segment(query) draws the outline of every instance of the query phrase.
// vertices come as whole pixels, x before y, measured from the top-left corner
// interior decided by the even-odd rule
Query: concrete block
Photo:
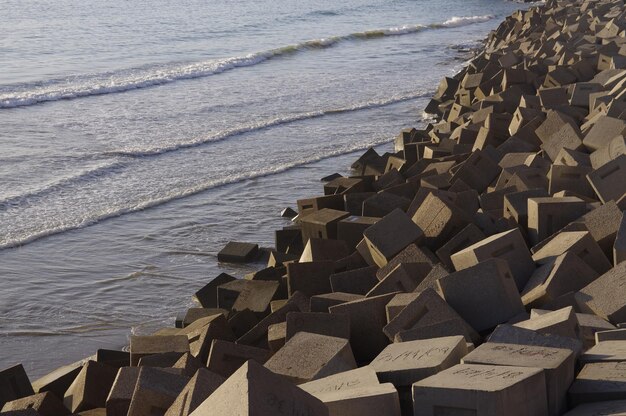
[[[218,254],[218,261],[222,262],[239,263],[243,263],[253,261],[256,257],[258,253],[258,245],[256,244],[240,242],[234,242],[230,241]]]
[[[527,199],[534,197],[548,197],[549,195],[547,189],[541,188],[532,189],[511,193],[504,195],[503,216],[505,218],[512,218],[523,230],[527,229],[528,214],[527,207]]]
[[[330,314],[345,314],[349,316],[350,322],[350,344],[357,362],[368,362],[376,356],[388,345],[389,341],[382,330],[386,323],[386,312],[385,307],[388,302],[393,298],[395,294],[388,294],[347,302],[329,307]]]
[[[553,110],[551,110],[546,113],[546,117],[542,124],[534,131],[542,143],[547,142],[552,135],[556,133],[561,129],[568,125],[572,128],[577,128],[577,123],[572,118],[561,112]]]
[[[626,262],[622,262],[599,277],[581,290],[576,295],[576,301],[583,312],[592,313],[610,322],[615,325],[626,320]]]
[[[552,197],[528,198],[528,233],[530,241],[534,245],[547,238],[568,224],[586,213],[586,203],[579,198],[575,197],[552,198]]]
[[[579,290],[586,286],[598,277],[598,273],[577,256],[570,252],[565,252],[539,267],[532,275],[521,294],[524,305],[528,307],[539,307],[544,304],[555,301],[557,298],[570,292],[574,292]]]
[[[432,268],[428,263],[404,263],[397,266],[386,276],[371,289],[366,295],[366,297],[370,297],[398,291],[409,292],[413,291],[418,285],[428,274]]]
[[[507,262],[514,279],[517,289],[522,290],[535,269],[535,265],[521,233],[519,229],[515,228],[486,238],[452,255],[451,260],[454,266],[457,271],[465,269],[474,266],[480,262],[492,258],[501,259]]]
[[[29,379],[22,365],[19,364],[0,371],[0,408],[6,403],[17,399],[29,396],[34,394],[34,391]]]
[[[371,196],[363,201],[362,206],[362,215],[370,217],[383,217],[389,214],[396,209],[399,209],[405,211],[410,207],[411,200],[405,197],[386,192],[382,192]]]
[[[495,327],[498,324],[505,322],[512,317],[523,312],[523,306],[508,264],[505,260],[494,258],[479,263],[473,266],[443,277],[437,281],[438,287],[447,303],[456,311],[478,332]]]
[[[570,251],[578,256],[593,269],[598,273],[603,273],[610,269],[611,265],[597,243],[588,231],[574,231],[570,232],[562,232],[557,234],[546,243],[542,247],[535,251],[532,257],[535,262],[539,264],[544,264],[567,251]]]
[[[287,314],[286,331],[286,339],[287,341],[300,332],[304,332],[342,338],[349,339],[350,335],[350,323],[348,315],[322,313],[316,312],[291,312]]]
[[[0,411],[3,414],[22,410],[33,409],[37,411],[40,416],[63,416],[70,415],[69,411],[57,397],[52,392],[44,392],[7,402]]]
[[[615,400],[626,400],[626,362],[605,362],[603,363],[594,363],[586,364],[577,376],[574,382],[569,389],[569,397],[571,405],[577,405],[585,403]]]
[[[284,346],[286,339],[286,322],[282,322],[276,324],[270,325],[268,329],[268,343],[270,351],[274,353]]]
[[[626,362],[626,341],[622,340],[610,340],[606,341],[602,341],[592,347],[579,357],[582,364],[605,362]]]
[[[279,288],[279,282],[273,281],[251,280],[246,280],[246,282],[233,305],[232,310],[238,312],[248,309],[260,316],[268,315],[270,303],[277,295]]]
[[[315,295],[327,293],[331,291],[330,280],[330,276],[334,271],[334,262],[330,261],[315,261],[317,262],[295,263],[290,263],[287,267],[287,272],[288,292],[291,297],[295,291],[299,291],[309,297]]]
[[[606,401],[584,404],[577,406],[570,411],[564,414],[564,416],[584,416],[595,415],[618,416],[626,414],[626,400],[614,400],[610,401]]]
[[[325,294],[313,296],[310,300],[310,312],[322,312],[327,313],[330,307],[344,303],[361,299],[365,296],[356,294],[339,292],[334,292]]]
[[[597,195],[604,204],[612,200],[616,201],[626,193],[626,182],[624,180],[626,169],[626,155],[623,154],[588,174],[587,177]]]
[[[626,341],[626,328],[617,328],[615,329],[603,330],[595,332],[595,343],[597,344],[604,341]]]
[[[297,200],[299,217],[304,217],[312,213],[326,208],[336,210],[343,210],[343,197],[340,193],[335,195],[329,195]]]
[[[576,357],[570,349],[559,349],[546,347],[488,342],[478,347],[462,358],[462,364],[479,364],[513,366],[535,368],[540,368],[544,370],[549,414],[555,416],[561,415],[567,408],[567,391],[574,378]]]
[[[579,150],[583,149],[583,136],[578,126],[568,123],[564,123],[559,129],[554,132],[543,141],[541,147],[552,161],[556,161],[560,150],[564,148],[575,150]]]
[[[626,260],[626,214],[623,214],[620,223],[613,246],[613,258],[615,266],[622,262]]]
[[[463,356],[467,354],[466,340],[461,336],[452,336],[396,343],[387,346],[369,365],[376,371],[380,382],[389,382],[398,387],[409,387],[415,382],[458,364]]]
[[[330,280],[332,291],[337,292],[352,293],[361,295],[365,295],[379,281],[376,276],[377,266],[370,266],[368,267],[360,268],[330,275]]]
[[[605,146],[615,137],[621,135],[626,131],[626,122],[620,119],[606,116],[600,116],[588,132],[584,138],[583,143],[588,150],[595,151]]]
[[[259,319],[257,315],[253,312],[249,310],[244,310],[231,314],[228,320],[228,325],[231,329],[235,337],[238,338],[247,332],[252,328],[259,323]],[[272,301],[270,304],[270,308],[272,308],[272,304],[276,301]]]
[[[400,313],[405,307],[419,296],[419,293],[398,293],[387,303],[386,307],[387,321],[388,323]]]
[[[572,307],[567,307],[556,311],[552,311],[515,324],[514,326],[535,331],[544,334],[550,334],[573,338],[578,338],[579,332],[576,315]]]
[[[163,415],[169,408],[189,381],[188,377],[172,373],[164,369],[153,368],[149,367],[141,367],[130,404],[128,416],[140,416]]]
[[[149,355],[140,358],[137,366],[140,367],[144,366],[162,368],[166,368],[171,367],[185,354],[178,352],[168,352],[164,353],[161,353]]]
[[[460,317],[458,313],[454,310],[432,289],[426,289],[403,309],[384,327],[383,331],[392,342],[399,337],[403,339],[419,339],[441,337],[456,335],[462,335],[470,342],[477,342],[481,339],[476,332]],[[436,328],[431,327],[444,321],[450,325]],[[412,333],[417,333],[417,337]]]
[[[192,377],[196,373],[198,369],[204,367],[204,363],[189,353],[184,353],[178,361],[176,361],[172,367],[173,368],[182,370],[182,374],[188,377]]]
[[[429,194],[412,217],[413,222],[423,231],[424,237],[424,245],[433,250],[439,249],[442,246],[453,236],[458,233],[471,222],[471,218],[468,214],[451,203],[433,194]]]
[[[63,397],[65,392],[82,369],[82,361],[58,368],[36,380],[31,384],[34,392],[39,393],[49,391],[59,398]],[[10,391],[3,385],[0,391],[5,392]]]
[[[204,368],[200,368],[190,380],[166,412],[164,416],[188,416],[226,380],[222,377]]]
[[[413,243],[399,253],[390,261],[384,266],[379,268],[376,273],[377,280],[382,280],[394,269],[400,264],[419,263],[426,263],[433,267],[439,262],[437,258],[427,247],[419,247]]]
[[[302,254],[299,260],[300,263],[317,261],[337,261],[349,255],[350,251],[345,241],[324,239],[314,238],[310,238],[306,243]]]
[[[352,215],[337,222],[337,239],[345,241],[349,248],[353,250],[356,246],[363,238],[363,232],[368,228],[378,222],[380,218],[372,217],[366,217]]]
[[[96,353],[96,357],[95,361],[112,366],[118,368],[124,367],[130,365],[130,353],[127,351],[123,351],[104,349],[98,349]]]
[[[174,352],[183,353],[189,352],[189,342],[187,337],[182,335],[166,336],[136,336],[132,335],[130,342],[131,366],[137,366],[140,358],[149,355],[160,353]]]
[[[190,339],[190,353],[201,361],[206,362],[211,344],[214,339],[221,339],[231,341],[235,341],[235,336],[228,325],[228,323],[223,315],[219,314],[205,319],[212,319],[205,325],[199,327],[197,331],[194,331]],[[197,339],[191,340],[197,336]]]
[[[337,225],[339,221],[350,216],[349,212],[327,208],[323,208],[300,218],[300,222],[301,226],[303,243],[306,243],[310,238],[329,239],[337,239]]]
[[[477,192],[482,193],[493,180],[500,174],[501,168],[483,151],[474,151],[462,165],[452,176],[451,183],[458,179],[461,179]]]
[[[221,273],[195,293],[195,297],[203,308],[217,308],[217,287],[222,284],[235,280],[235,277],[229,275],[225,273]]]
[[[535,345],[535,346],[555,348],[565,348],[571,350],[577,357],[582,351],[582,342],[577,339],[551,334],[542,334],[536,331],[515,326],[508,324],[503,324],[497,326],[486,341],[490,342],[508,344]]]
[[[622,134],[613,138],[604,146],[592,152],[590,156],[590,163],[593,169],[597,169],[621,155],[626,154],[626,140]]]
[[[553,195],[561,191],[570,191],[582,196],[595,199],[595,194],[592,187],[586,179],[586,175],[592,171],[592,168],[585,166],[570,166],[558,165],[554,164],[551,168],[548,174],[549,186],[548,190],[551,195]]]
[[[302,233],[299,225],[295,226],[286,227],[281,230],[275,230],[275,247],[278,252],[288,254],[299,256],[303,250]]]
[[[543,416],[548,415],[547,399],[545,388],[545,378],[543,370],[535,368],[504,366],[460,364],[413,384],[414,416],[426,415],[431,416],[446,414],[474,414],[484,416],[510,415],[519,416]],[[534,400],[527,400],[530,396]]]
[[[346,339],[304,332],[299,332],[286,342],[284,347],[278,351],[265,363],[265,367],[277,374],[281,374],[294,383],[298,384],[356,368],[356,363],[350,347],[350,342]]]
[[[331,392],[342,391],[378,385],[379,381],[375,370],[370,365],[338,373],[322,378],[298,385],[301,389],[317,397],[318,395]]]
[[[364,237],[372,257],[376,263],[381,267],[385,265],[397,254],[410,244],[418,242],[423,238],[423,232],[405,213],[398,209],[396,209],[376,223],[364,231]]]
[[[139,376],[140,368],[138,367],[121,367],[118,371],[105,404],[107,416],[127,416],[136,383]]]
[[[105,407],[106,401],[118,372],[118,369],[93,361],[88,361],[82,368],[78,375],[64,394],[63,402],[66,408],[75,413],[101,407]]]
[[[208,357],[207,364],[207,368],[214,373],[226,378],[230,377],[233,373],[249,360],[254,360],[260,364],[264,364],[270,356],[270,350],[229,342],[221,340],[213,340]]]

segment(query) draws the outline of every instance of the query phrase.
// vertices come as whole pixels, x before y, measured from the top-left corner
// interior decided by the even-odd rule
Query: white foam
[[[178,143],[168,146],[148,148],[132,148],[130,147],[106,153],[109,156],[147,157],[159,155],[188,148],[195,147],[224,140],[247,133],[263,130],[277,126],[304,120],[317,118],[329,115],[351,112],[381,107],[414,99],[428,96],[424,93],[415,93],[411,94],[400,95],[381,100],[375,100],[350,106],[332,109],[327,109],[279,117],[226,130],[210,136],[202,136],[194,138],[188,142]]]
[[[95,211],[93,216],[86,218],[77,218],[54,227],[39,230],[26,235],[7,233],[0,235],[0,249],[19,247],[45,237],[88,226],[104,220],[139,211],[202,192],[219,187],[249,180],[277,174],[296,168],[330,158],[351,153],[390,142],[393,138],[386,137],[376,139],[366,143],[349,144],[338,148],[330,152],[306,158],[297,159],[289,162],[254,171],[249,171],[217,180],[211,180],[183,190],[158,198],[142,201],[131,207],[112,207],[108,209]]]
[[[310,50],[328,48],[345,41],[356,40],[366,40],[389,36],[398,36],[417,33],[423,30],[456,27],[487,21],[495,17],[490,15],[483,16],[453,17],[444,22],[427,25],[406,25],[384,29],[372,30],[311,40],[295,44],[241,56],[190,63],[181,63],[123,70],[117,72],[76,76],[63,79],[40,81],[32,84],[0,86],[0,110],[62,100],[123,92],[171,83],[181,80],[198,78],[215,75],[237,68],[253,66],[274,58]]]

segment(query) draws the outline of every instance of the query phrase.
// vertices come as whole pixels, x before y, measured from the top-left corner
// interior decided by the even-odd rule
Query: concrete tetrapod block
[[[582,351],[582,342],[578,339],[551,334],[542,334],[533,330],[523,328],[507,324],[498,325],[488,338],[486,342],[540,346],[562,349],[569,349],[578,357]]]
[[[389,382],[398,387],[407,387],[418,381],[458,364],[463,356],[467,354],[466,340],[461,336],[452,336],[396,343],[387,346],[369,365],[376,371],[380,382]]]
[[[203,308],[217,308],[217,288],[219,285],[227,283],[231,281],[236,280],[236,278],[225,273],[221,273],[195,293],[195,297]]]
[[[249,262],[255,259],[258,253],[258,246],[257,244],[241,242],[231,242],[233,241],[227,243],[225,247],[218,253],[217,257],[220,262],[242,263]]]
[[[287,314],[286,329],[286,339],[287,341],[299,332],[305,332],[341,338],[349,339],[350,335],[350,323],[349,316],[345,315],[314,312],[291,312]]]
[[[262,416],[283,414],[288,415],[329,416],[327,407],[318,399],[294,385],[283,377],[274,373],[253,361],[249,361],[230,377],[190,414],[194,416],[230,415],[235,416]]]
[[[264,349],[246,345],[236,344],[231,342],[220,340],[213,340],[209,354],[207,364],[207,368],[214,373],[226,378],[233,374],[242,365],[249,360],[254,360],[260,364],[264,364],[270,356],[270,351]]]
[[[530,307],[539,307],[546,303],[554,301],[559,297],[573,291],[577,291],[583,288],[592,282],[598,277],[598,273],[577,256],[570,252],[565,252],[536,269],[524,288],[521,294],[524,305]]]
[[[548,411],[544,373],[542,369],[510,366],[478,365],[460,364],[413,384],[414,416],[454,415],[509,416],[548,416]]]
[[[126,416],[128,412],[135,387],[139,375],[140,367],[123,367],[119,369],[105,404],[107,416]]]
[[[164,415],[167,416],[188,416],[226,380],[223,377],[204,368],[200,368],[183,389]]]
[[[492,258],[502,259],[507,262],[515,282],[518,291],[522,290],[535,269],[535,265],[530,252],[519,229],[515,229],[496,234],[480,241],[452,255],[451,260],[457,271],[463,270],[476,265],[482,261]]]
[[[482,364],[527,367],[543,369],[545,374],[549,415],[554,416],[560,415],[567,409],[567,391],[574,378],[574,373],[576,361],[576,357],[572,350],[535,346],[495,343],[488,342],[476,348],[462,359],[462,364]]]
[[[399,335],[402,339],[412,338],[410,340],[458,335],[463,335],[468,342],[478,342],[480,337],[469,324],[432,289],[427,289],[422,292],[403,309],[383,328],[383,332],[387,335],[390,341],[395,341]],[[438,328],[434,331],[428,328],[441,323],[446,323],[446,325]],[[418,337],[412,336],[414,331]]]
[[[4,414],[8,412],[30,409],[34,409],[42,416],[63,416],[70,415],[69,411],[63,404],[59,398],[50,392],[45,392],[36,394],[8,402],[0,409],[0,413]]]
[[[626,173],[626,154],[623,154],[595,170],[587,175],[587,177],[597,195],[603,203],[613,200],[618,201],[626,192],[626,181],[624,180]]]
[[[82,368],[80,372],[76,378],[65,393],[63,400],[65,407],[74,413],[92,409],[105,407],[107,398],[117,375],[118,369],[93,361],[88,361]]]
[[[329,312],[333,314],[345,314],[349,316],[350,322],[350,343],[355,359],[359,362],[368,362],[375,357],[389,344],[389,340],[385,335],[382,330],[386,323],[386,304],[393,298],[395,294],[388,294],[347,302],[329,307]]]
[[[610,269],[611,265],[600,247],[588,231],[570,231],[558,233],[544,245],[533,253],[532,258],[537,264],[544,264],[549,262],[556,257],[568,251],[578,256],[594,270],[600,274],[604,273]]]
[[[379,267],[386,265],[392,258],[410,244],[418,242],[423,238],[423,232],[401,209],[396,209],[385,216],[375,224],[366,229],[363,234],[369,250],[373,259]]]
[[[626,362],[606,362],[602,363],[594,363],[586,364],[577,376],[568,393],[571,405],[576,405],[584,403],[596,402],[614,400],[626,400]]]
[[[160,353],[174,352],[183,353],[189,352],[189,341],[187,337],[183,335],[163,336],[136,336],[132,335],[130,341],[131,366],[137,366],[140,358],[149,355]]]
[[[607,341],[602,341],[585,352],[580,358],[581,363],[610,362],[626,362],[626,340],[611,340]]]
[[[615,325],[626,320],[626,262],[622,262],[602,275],[594,281],[576,293],[576,302],[583,312],[593,313]]]
[[[34,390],[22,365],[19,364],[0,371],[0,408],[7,402],[11,401],[34,394]]]
[[[626,415],[626,400],[617,400],[613,401],[606,401],[579,405],[572,410],[564,414],[563,416],[588,416],[592,415],[597,416],[622,416]]]
[[[394,386],[388,382],[383,384],[371,385],[345,390],[320,393],[314,395],[326,405],[329,411],[329,416],[376,416],[380,415],[393,416],[401,416],[401,411],[398,394]]]
[[[298,384],[356,368],[356,363],[348,340],[341,338],[303,332],[299,332],[293,337],[265,363],[265,367],[277,374],[281,374],[293,382]]]
[[[519,322],[513,325],[518,327],[532,330],[544,334],[551,334],[563,336],[563,337],[578,338],[579,333],[578,324],[573,308],[571,306],[554,311],[551,311],[547,313]]]
[[[437,281],[439,289],[447,303],[466,321],[478,332],[492,328],[523,312],[523,305],[507,262],[501,259],[493,258],[476,265],[443,277]]]
[[[586,203],[578,197],[564,197],[560,198],[545,197],[541,198],[528,198],[528,234],[531,244],[534,245],[547,238],[568,224],[586,213]]]
[[[128,416],[140,416],[163,415],[169,408],[189,381],[188,377],[172,373],[165,369],[161,369],[148,367],[142,367],[138,376],[128,412]]]

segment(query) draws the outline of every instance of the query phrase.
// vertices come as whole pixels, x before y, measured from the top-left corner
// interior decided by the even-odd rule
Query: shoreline
[[[625,105],[621,99],[626,72],[626,50],[621,54],[626,24],[624,5],[609,1],[564,3],[551,2],[509,15],[486,40],[484,46],[457,75],[443,79],[425,111],[437,117],[424,130],[406,129],[395,139],[395,152],[380,155],[371,148],[352,164],[353,176],[330,175],[323,179],[323,195],[297,200],[297,209],[282,213],[294,223],[276,231],[275,248],[260,248],[252,243],[229,242],[217,257],[226,262],[267,261],[267,267],[239,278],[222,273],[194,294],[199,305],[151,336],[132,336],[129,351],[98,350],[97,354],[55,371],[31,383],[21,365],[0,372],[0,408],[30,415],[42,414],[122,415],[165,414],[422,415],[440,407],[486,414],[559,415],[578,407],[626,410],[626,403],[609,403],[609,399],[626,399],[626,389],[590,391],[585,376],[609,383],[616,377],[626,384],[626,374],[614,376],[619,362],[626,362],[626,323],[626,248],[626,186]],[[467,399],[466,387],[491,391],[491,398]],[[510,398],[529,395],[535,398],[521,403]],[[596,19],[593,29],[583,22]]]

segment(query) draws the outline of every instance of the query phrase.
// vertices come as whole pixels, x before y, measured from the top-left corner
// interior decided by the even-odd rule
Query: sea
[[[429,121],[422,112],[442,77],[454,75],[506,15],[529,5],[503,0],[253,0],[107,0],[0,0],[0,305],[0,369],[22,363],[32,381],[55,368],[92,355],[98,348],[121,349],[128,345],[130,334],[147,334],[174,323],[175,317],[193,305],[192,294],[222,271],[239,277],[264,265],[219,264],[216,253],[230,240],[252,242],[267,247],[274,246],[274,231],[291,223],[279,213],[298,199],[322,194],[321,178],[331,173],[350,174],[350,164],[370,146],[380,153],[393,150],[392,139],[405,127],[422,127]]]

